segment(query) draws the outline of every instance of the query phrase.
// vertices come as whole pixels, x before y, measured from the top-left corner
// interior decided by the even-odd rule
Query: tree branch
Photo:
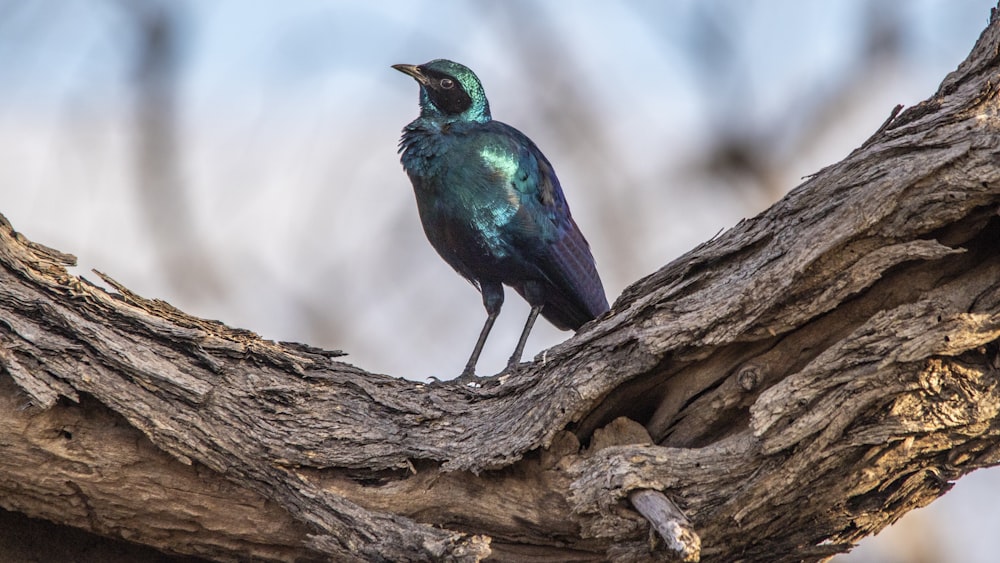
[[[112,293],[65,272],[73,258],[30,242],[0,219],[0,341],[0,398],[10,415],[0,425],[0,439],[12,454],[0,460],[1,506],[178,553],[194,553],[220,560],[481,560],[655,560],[673,556],[649,538],[650,523],[631,507],[642,491],[662,491],[695,527],[704,560],[811,561],[828,557],[947,491],[953,478],[998,462],[1000,394],[1000,85],[1000,25],[997,10],[969,57],[931,99],[897,114],[846,159],[821,171],[758,217],[740,224],[630,287],[604,316],[514,375],[491,378],[477,389],[450,383],[428,385],[369,373],[335,359],[338,354],[298,344],[271,342],[133,294],[103,275]]]

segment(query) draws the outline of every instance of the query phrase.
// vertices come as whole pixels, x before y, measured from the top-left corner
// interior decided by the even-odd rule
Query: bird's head
[[[445,59],[437,59],[421,65],[395,64],[393,68],[414,78],[420,84],[420,98],[421,116],[442,119],[449,121],[470,121],[485,122],[491,119],[489,105],[478,77],[468,67]]]

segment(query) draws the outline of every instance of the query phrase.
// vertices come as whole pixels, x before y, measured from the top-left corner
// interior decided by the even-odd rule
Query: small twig
[[[890,128],[890,127],[902,110],[904,106],[901,104],[897,104],[891,111],[890,115],[888,117],[876,131],[863,143],[861,148],[866,147],[873,143],[880,134]]]
[[[676,505],[665,496],[662,492],[650,489],[639,489],[629,492],[629,499],[636,510],[646,518],[663,539],[668,550],[674,553],[679,561],[690,562],[696,562],[700,560],[700,538],[687,518]]]

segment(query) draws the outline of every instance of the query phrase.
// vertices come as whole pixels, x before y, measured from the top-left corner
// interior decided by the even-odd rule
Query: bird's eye
[[[445,78],[440,80],[439,84],[441,88],[446,89],[450,89],[454,87],[454,83],[453,79]]]

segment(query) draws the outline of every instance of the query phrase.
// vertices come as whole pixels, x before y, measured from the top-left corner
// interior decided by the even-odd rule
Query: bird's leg
[[[483,327],[473,351],[459,379],[464,380],[472,379],[476,377],[475,371],[477,363],[483,347],[487,338],[498,315],[498,312],[489,314]]]
[[[520,362],[526,342],[534,324],[543,306],[544,305],[534,305],[531,309],[516,347],[508,362],[507,370],[512,370],[516,368]]]
[[[531,310],[525,324],[515,349],[508,362],[507,371],[513,371],[519,365],[523,351],[530,333],[537,318],[540,313],[545,302],[544,286],[540,283],[533,280],[529,280],[522,285],[521,291],[524,298],[531,306]]]
[[[500,283],[480,283],[480,287],[483,297],[483,303],[488,315],[472,353],[462,373],[459,377],[460,380],[470,380],[476,377],[475,371],[478,360],[488,336],[497,318],[504,300],[503,288]]]

